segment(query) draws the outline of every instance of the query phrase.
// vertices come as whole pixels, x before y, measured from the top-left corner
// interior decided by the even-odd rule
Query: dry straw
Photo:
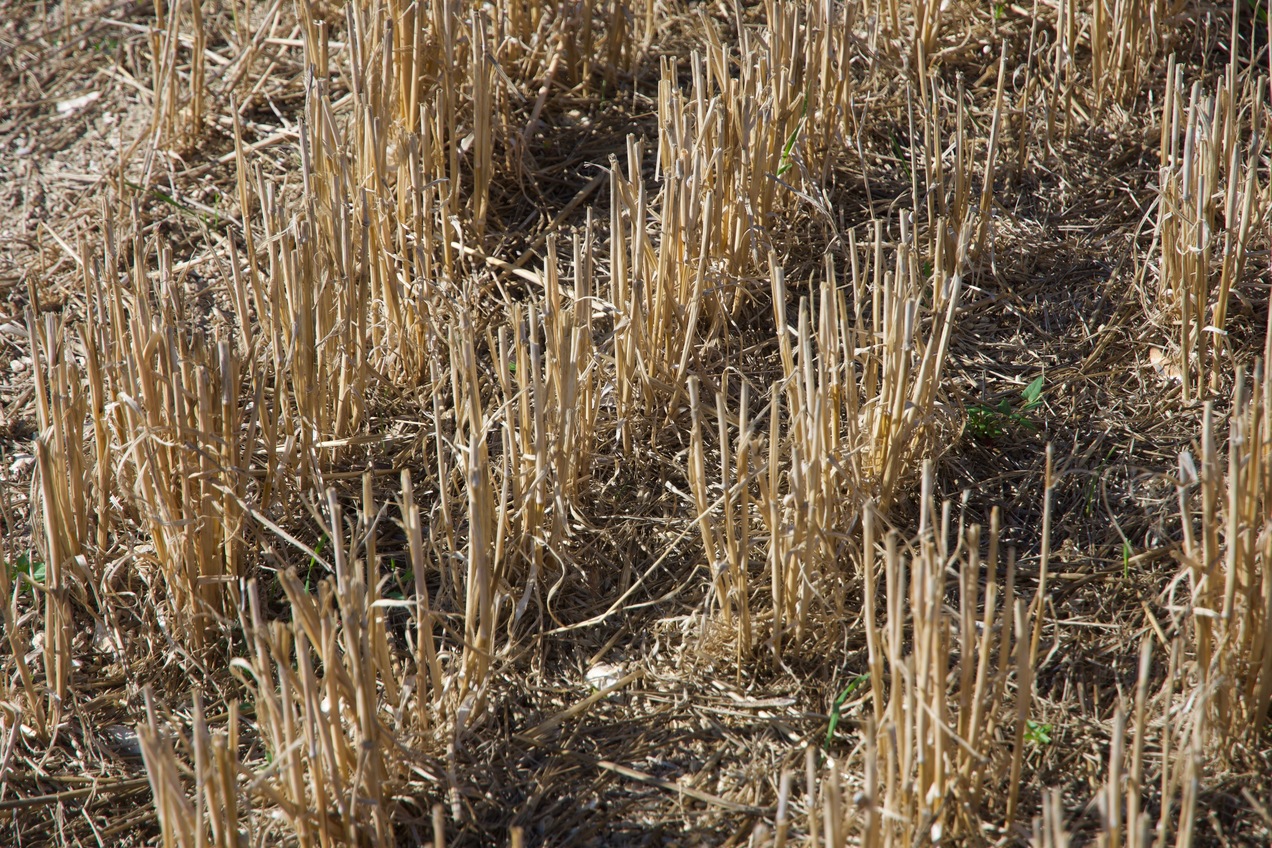
[[[765,822],[754,844],[901,846],[1017,839],[1036,811],[1035,844],[1058,848],[1071,838],[1059,795],[1043,795],[1037,768],[1045,641],[1055,630],[1051,543],[1062,475],[1046,449],[1037,556],[1005,550],[999,512],[977,528],[940,500],[940,457],[961,433],[955,369],[981,348],[960,335],[1006,258],[1004,191],[1040,151],[1143,104],[1176,8],[1161,1],[1036,4],[1020,69],[1018,45],[985,42],[980,81],[941,70],[998,20],[938,2],[726,4],[679,18],[664,4],[364,1],[240,6],[224,50],[211,50],[210,9],[194,0],[155,6],[145,163],[120,162],[119,201],[102,202],[99,237],[71,248],[78,320],[32,309],[26,315],[38,429],[34,527],[44,578],[0,571],[5,636],[13,657],[2,710],[49,746],[74,712],[82,627],[134,634],[121,663],[148,640],[208,687],[177,698],[147,689],[138,739],[164,845],[397,845],[404,838],[488,837],[460,768],[498,743],[573,758],[554,733],[645,675],[632,670],[611,687],[510,730],[506,680],[639,609],[702,598],[695,621],[736,678],[826,668],[827,645],[852,645],[862,674],[853,748],[819,752],[782,735],[776,765],[736,799],[594,758],[590,766]],[[1182,399],[1232,397],[1206,405],[1197,454],[1179,460],[1180,573],[1165,597],[1183,637],[1143,643],[1134,690],[1111,715],[1096,838],[1111,848],[1190,844],[1209,752],[1218,744],[1257,747],[1272,701],[1271,539],[1266,530],[1272,384],[1225,333],[1267,236],[1267,79],[1236,62],[1205,83],[1174,57],[1154,101],[1162,126],[1155,243],[1156,317],[1177,328]],[[217,126],[224,133],[237,217],[203,221],[207,263],[188,258],[153,227],[146,204]],[[647,137],[597,127],[576,162],[596,165],[583,188],[561,189],[549,122],[616,99],[647,121]],[[276,106],[271,73],[290,62],[296,119],[282,134],[252,142],[251,111]],[[499,811],[514,846],[528,838],[520,811]],[[282,175],[265,157],[284,140],[295,165]],[[693,44],[676,55],[653,46],[666,30]],[[528,190],[559,213],[525,218]],[[851,221],[840,205],[855,191],[868,213]],[[668,574],[666,594],[631,598]],[[803,793],[791,767],[806,749]],[[1155,651],[1170,656],[1167,674],[1153,673]]]

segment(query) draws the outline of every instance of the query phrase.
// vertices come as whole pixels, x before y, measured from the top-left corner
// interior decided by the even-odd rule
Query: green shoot
[[[16,580],[21,575],[26,576],[33,595],[36,587],[42,587],[47,577],[46,563],[38,561],[32,561],[29,551],[19,555],[15,560],[8,565],[10,580]]]
[[[1003,436],[1007,431],[1006,425],[1010,423],[1032,431],[1037,431],[1038,427],[1027,415],[1041,404],[1045,377],[1039,376],[1029,383],[1019,394],[1024,404],[1014,404],[1006,398],[994,405],[982,404],[973,404],[968,406],[968,419],[964,430],[979,441],[992,441]]]
[[[870,678],[869,674],[864,673],[856,676],[836,698],[830,711],[829,723],[825,741],[825,746],[828,750],[832,743],[838,725],[841,719],[841,710],[843,705],[849,697],[860,688],[869,682]]]
[[[313,583],[313,573],[319,564],[316,557],[311,557],[309,563],[305,579],[306,590],[312,592],[314,588]],[[319,539],[314,548],[315,553],[320,557],[328,540],[328,536],[324,533]]]
[[[810,89],[806,90],[803,99],[800,119],[795,128],[791,133],[784,146],[781,159],[781,164],[777,172],[777,177],[781,177],[794,166],[790,158],[795,144],[807,118]]]
[[[1042,747],[1051,744],[1052,740],[1053,725],[1049,723],[1043,723],[1032,720],[1027,720],[1025,738],[1027,742],[1036,747]]]

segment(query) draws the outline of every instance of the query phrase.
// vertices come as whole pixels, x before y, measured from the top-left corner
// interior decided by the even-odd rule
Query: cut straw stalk
[[[1184,540],[1185,572],[1191,592],[1192,634],[1200,690],[1213,706],[1204,726],[1224,741],[1253,737],[1267,724],[1272,703],[1272,580],[1266,563],[1272,554],[1272,540],[1262,527],[1270,496],[1265,468],[1272,445],[1272,424],[1267,411],[1272,407],[1272,390],[1260,363],[1249,387],[1243,369],[1237,369],[1229,428],[1227,469],[1223,467],[1217,445],[1213,408],[1207,401],[1203,422],[1202,449],[1199,467],[1188,452],[1180,456],[1181,482],[1179,498]],[[1194,508],[1196,490],[1201,494],[1201,512]]]
[[[997,523],[990,527],[987,560],[981,560],[981,528],[971,527],[952,537],[947,507],[944,520],[904,548],[894,532],[887,536],[880,562],[872,509],[866,509],[866,632],[872,711],[863,723],[864,760],[859,793],[849,804],[839,766],[829,760],[819,801],[811,790],[816,772],[810,750],[809,834],[823,833],[826,845],[908,846],[927,838],[956,839],[980,834],[976,822],[987,799],[1010,796],[1021,779],[1021,744],[1031,712],[1030,615],[1022,599],[1011,600],[1014,589],[1014,557],[1009,562],[1006,593],[999,593]],[[947,565],[953,565],[960,595],[957,613],[944,600],[948,588]],[[983,594],[977,589],[983,565],[987,582]],[[1006,697],[1014,682],[1015,698]]]
[[[197,135],[202,114],[229,100],[241,230],[224,237],[228,270],[191,297],[190,261],[158,246],[140,194],[131,215],[104,214],[102,248],[78,250],[86,324],[29,318],[39,423],[36,543],[49,570],[35,617],[6,570],[5,624],[17,672],[5,695],[47,735],[76,685],[73,635],[88,611],[111,623],[120,603],[91,591],[144,573],[151,592],[141,613],[196,664],[230,644],[236,616],[249,648],[232,665],[256,703],[253,733],[274,763],[239,762],[233,716],[222,736],[196,699],[187,744],[165,729],[152,705],[143,744],[166,840],[223,845],[263,820],[300,844],[388,844],[415,751],[476,722],[493,674],[516,657],[536,607],[555,617],[589,548],[597,458],[621,471],[674,440],[687,452],[693,512],[646,573],[673,568],[685,535],[697,533],[712,570],[712,602],[737,642],[739,675],[759,644],[781,660],[816,635],[827,614],[849,621],[864,573],[871,711],[865,731],[862,806],[847,801],[859,762],[841,760],[818,788],[816,757],[810,757],[811,842],[889,844],[973,830],[1031,775],[1023,742],[1047,580],[1027,608],[1015,597],[1013,557],[998,593],[997,532],[952,536],[931,500],[933,472],[923,479],[922,532],[909,548],[881,528],[939,445],[943,380],[969,258],[991,257],[997,150],[1016,130],[1023,169],[1038,92],[1069,127],[1134,98],[1140,66],[1166,43],[1161,4],[1058,7],[1053,72],[1031,55],[1019,103],[1005,111],[1005,39],[991,116],[981,85],[949,91],[933,68],[956,54],[962,17],[936,3],[843,6],[822,2],[731,10],[738,44],[727,44],[704,12],[698,54],[657,67],[657,140],[628,147],[508,263],[496,241],[524,188],[503,177],[539,174],[540,130],[591,93],[642,97],[641,62],[664,12],[657,6],[366,2],[348,4],[339,44],[308,2],[295,9],[306,67],[297,180],[283,182],[245,140],[243,114],[274,99],[289,11],[282,3],[238,21],[222,77],[207,80],[198,2],[155,19],[153,127],[169,148]],[[1194,653],[1210,684],[1196,712],[1162,724],[1163,795],[1194,811],[1204,742],[1226,721],[1236,735],[1268,709],[1267,619],[1258,487],[1267,414],[1249,412],[1224,476],[1213,421],[1203,439],[1202,534],[1190,542]],[[1223,329],[1229,292],[1240,289],[1267,214],[1261,85],[1230,69],[1214,104],[1182,105],[1182,74],[1171,73],[1159,230],[1166,290],[1182,291],[1209,273],[1220,285],[1192,297],[1189,316]],[[413,572],[399,601],[386,596],[399,569],[383,538],[381,477],[362,476],[363,448],[407,420],[425,434],[393,466],[410,465],[396,499]],[[888,217],[852,230],[834,202],[896,165],[910,178]],[[1218,390],[1229,352],[1184,321],[1191,397]],[[870,137],[889,128],[894,79],[909,80],[911,150],[881,158]],[[1145,673],[1108,769],[1137,783]],[[288,623],[273,622],[246,578],[277,564]],[[1182,198],[1215,200],[1211,264],[1183,268],[1205,222]],[[566,236],[571,212],[607,185],[611,215]],[[785,775],[776,837],[795,842],[802,822]],[[1105,796],[1109,835],[1136,822],[1135,796]],[[597,617],[553,624],[555,634],[608,621],[642,585],[643,576]],[[819,255],[782,250],[821,227],[833,246]],[[859,162],[840,161],[848,127],[855,128]],[[46,629],[41,655],[28,655],[32,621]],[[325,517],[306,527],[302,504],[326,503]],[[1011,796],[1012,817],[1028,815],[1029,794]],[[152,156],[140,185],[152,185],[164,158]],[[1082,92],[1088,47],[1097,91]],[[484,279],[485,264],[514,273]],[[311,564],[303,581],[285,566]]]

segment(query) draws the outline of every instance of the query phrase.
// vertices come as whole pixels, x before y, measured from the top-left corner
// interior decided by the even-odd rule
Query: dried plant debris
[[[1272,531],[1272,379],[1269,375],[1270,27],[1266,2],[808,2],[748,4],[178,0],[0,3],[0,843],[5,845],[592,846],[1256,846],[1272,842]]]

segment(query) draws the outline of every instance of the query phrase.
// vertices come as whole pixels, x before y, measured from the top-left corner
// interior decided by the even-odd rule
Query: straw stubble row
[[[164,729],[151,702],[140,741],[168,843],[238,845],[239,834],[285,833],[300,844],[393,844],[395,820],[410,793],[431,793],[462,821],[456,777],[419,766],[413,750],[453,765],[469,731],[483,724],[493,673],[509,667],[524,635],[573,627],[555,618],[553,594],[579,586],[601,468],[634,461],[669,438],[683,445],[687,490],[678,514],[708,575],[701,586],[740,666],[775,666],[814,643],[819,626],[861,618],[870,681],[858,751],[809,770],[805,837],[813,844],[909,845],[926,836],[968,836],[1022,817],[1020,791],[1047,592],[1048,528],[1033,601],[1018,599],[1015,557],[1000,569],[998,529],[952,528],[948,506],[938,518],[930,463],[959,428],[942,383],[967,275],[994,249],[994,194],[1004,133],[1029,105],[1008,114],[1006,46],[997,60],[992,102],[972,121],[967,90],[927,73],[948,22],[939,4],[765,4],[760,25],[735,5],[736,46],[702,16],[700,53],[659,63],[656,140],[631,139],[608,159],[609,209],[588,210],[575,233],[546,231],[513,262],[495,254],[506,175],[534,179],[535,132],[559,88],[612,90],[649,56],[660,7],[496,5],[361,3],[345,8],[343,52],[333,55],[329,22],[297,6],[306,64],[297,174],[280,181],[247,151],[237,97],[257,94],[228,87],[241,229],[216,235],[221,276],[211,291],[227,320],[206,318],[167,248],[155,245],[139,209],[103,211],[104,244],[79,249],[84,322],[27,318],[38,368],[43,653],[33,667],[19,594],[7,591],[6,628],[19,671],[12,693],[42,739],[65,718],[77,617],[120,624],[112,593],[143,588],[150,610],[143,621],[200,658],[224,652],[251,713],[232,703],[220,733],[196,695],[189,740]],[[1267,425],[1262,374],[1252,402],[1239,376],[1225,513],[1211,418],[1203,434],[1201,540],[1184,531],[1198,692],[1190,718],[1172,717],[1173,675],[1161,697],[1162,796],[1190,792],[1208,732],[1237,735],[1265,720],[1270,686],[1265,541],[1257,533]],[[1219,358],[1207,356],[1194,316],[1210,308],[1222,327],[1227,293],[1241,278],[1259,208],[1257,176],[1235,140],[1238,107],[1266,84],[1229,81],[1212,116],[1195,91],[1184,120],[1181,76],[1171,73],[1163,137],[1162,290],[1181,311],[1185,394],[1218,384]],[[827,189],[850,167],[865,171],[863,81],[852,69],[866,43],[918,69],[902,92],[910,138],[907,202],[861,227],[846,226]],[[154,144],[179,147],[198,135],[205,114],[202,12],[190,6],[197,61],[179,75],[182,15],[155,26]],[[1096,3],[1091,34],[1098,83],[1093,110],[1135,95],[1164,14]],[[1041,84],[1068,129],[1076,89],[1074,4],[1061,5],[1054,68]],[[409,466],[390,475],[350,467],[390,440],[381,411],[398,402],[415,410]],[[1221,169],[1230,191],[1218,306],[1209,307],[1210,254],[1187,247],[1218,213],[1207,199]],[[1147,726],[1145,659],[1135,701],[1126,844],[1145,845],[1137,807]],[[1121,831],[1123,718],[1119,713],[1104,805],[1108,840]],[[895,506],[908,498],[923,516],[913,540],[880,530]],[[250,725],[265,760],[240,761],[239,723]],[[791,778],[783,778],[775,840],[788,839]],[[748,372],[731,356],[740,349],[764,351],[767,367]],[[395,522],[406,552],[381,553],[379,538]],[[333,98],[331,65],[341,63],[349,94]],[[789,244],[812,233],[820,242],[804,252]],[[183,762],[193,762],[193,794],[182,780]],[[265,27],[244,43],[259,50]]]

